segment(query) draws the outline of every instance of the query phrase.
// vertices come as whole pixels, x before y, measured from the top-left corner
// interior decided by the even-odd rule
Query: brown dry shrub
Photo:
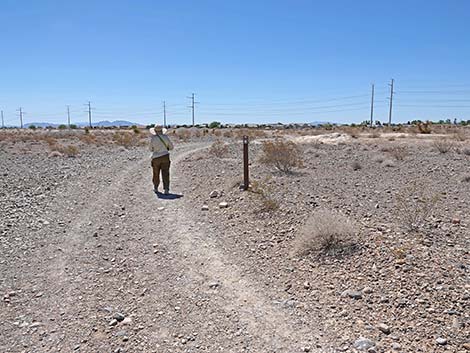
[[[353,240],[357,232],[355,224],[350,221],[347,217],[340,213],[329,210],[323,209],[317,211],[310,216],[300,230],[294,244],[294,252],[300,255],[305,255],[313,251],[318,251],[328,253],[334,253]]]
[[[407,148],[404,146],[394,146],[388,149],[388,153],[394,158],[399,161],[400,161],[404,160],[409,153]]]
[[[431,126],[429,122],[425,122],[423,123],[418,123],[417,128],[418,128],[418,132],[422,134],[429,134],[433,131],[431,131]]]
[[[138,141],[135,136],[135,134],[127,132],[115,132],[112,137],[114,143],[120,146],[127,147],[135,146],[138,142]]]
[[[251,182],[249,190],[255,194],[259,195],[261,202],[261,207],[256,212],[273,212],[279,209],[279,203],[274,199],[272,189],[269,185],[270,178],[267,178],[261,181],[257,181],[255,180]]]
[[[78,147],[74,145],[67,145],[65,146],[57,143],[53,145],[50,145],[50,148],[51,152],[57,152],[63,155],[70,157],[74,157],[78,155],[79,151]],[[54,156],[53,153],[52,156]]]
[[[442,139],[440,140],[436,140],[432,143],[432,147],[437,151],[442,154],[445,154],[452,151],[455,147],[455,144],[451,141],[446,139]]]
[[[438,194],[432,192],[427,186],[425,182],[415,180],[408,183],[399,193],[396,198],[396,205],[395,209],[398,213],[404,227],[410,231],[417,231],[425,225],[428,218],[432,213],[436,206],[439,196]]]
[[[209,153],[214,156],[218,158],[224,158],[228,153],[229,152],[228,145],[224,143],[224,142],[220,140],[216,140],[211,146],[209,150]]]
[[[276,140],[263,142],[262,151],[262,155],[259,161],[262,163],[284,173],[291,173],[294,168],[299,168],[303,167],[302,150],[294,142],[281,139],[274,139]]]

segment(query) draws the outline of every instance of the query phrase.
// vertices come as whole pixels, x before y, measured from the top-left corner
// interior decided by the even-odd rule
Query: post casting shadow
[[[183,195],[181,194],[172,194],[174,193],[165,194],[158,192],[154,193],[156,194],[157,198],[161,199],[170,200],[178,199],[183,197]]]

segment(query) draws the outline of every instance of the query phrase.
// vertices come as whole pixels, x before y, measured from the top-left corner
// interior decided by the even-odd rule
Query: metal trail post
[[[249,157],[248,153],[249,141],[248,136],[243,136],[243,150],[244,170],[244,181],[243,190],[248,190],[249,186]]]

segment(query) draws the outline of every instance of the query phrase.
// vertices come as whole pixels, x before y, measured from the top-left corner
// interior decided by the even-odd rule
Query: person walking
[[[168,136],[164,134],[161,126],[156,125],[149,130],[151,135],[150,140],[150,150],[152,153],[151,165],[153,170],[153,176],[154,192],[159,194],[160,172],[161,172],[163,183],[164,194],[168,196],[170,187],[170,155],[169,151],[173,150],[174,146]]]

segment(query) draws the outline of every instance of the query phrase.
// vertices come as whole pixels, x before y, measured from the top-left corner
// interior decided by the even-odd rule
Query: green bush
[[[67,128],[68,127],[64,124],[60,124],[58,127],[59,130],[63,130]]]

